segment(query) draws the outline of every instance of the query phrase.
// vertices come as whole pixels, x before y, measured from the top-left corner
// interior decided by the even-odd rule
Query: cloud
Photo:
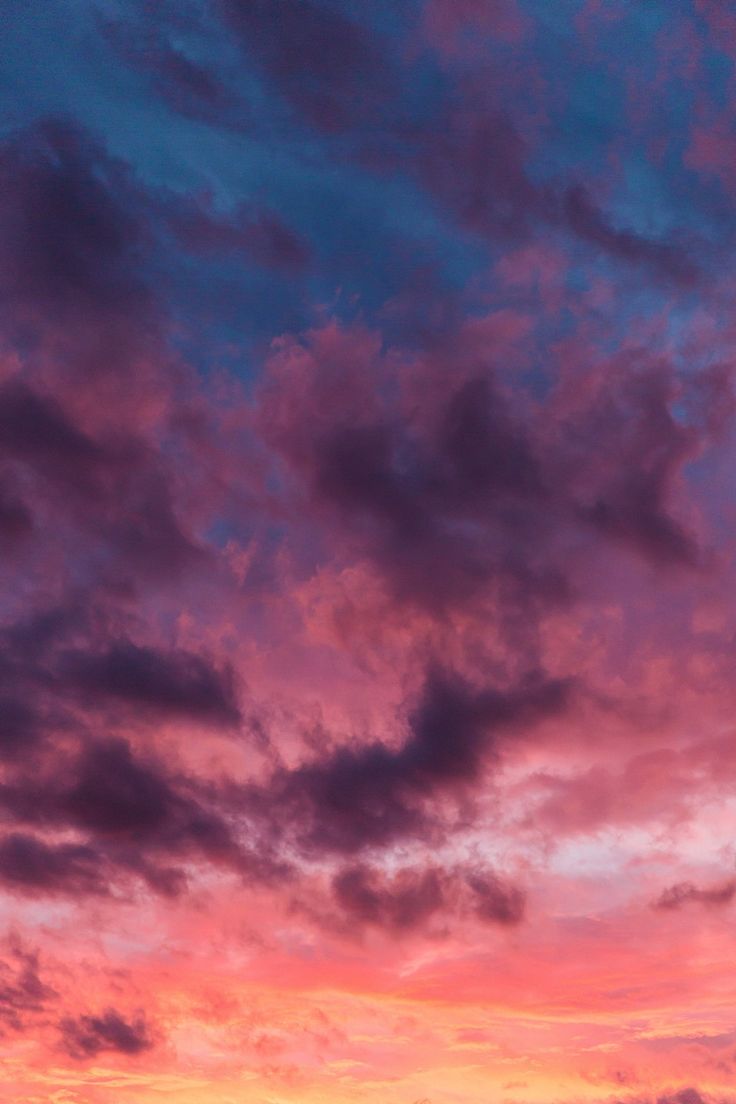
[[[3,693],[0,697],[0,759],[12,759],[17,756],[26,753],[39,737],[39,723],[37,715],[23,699]]]
[[[667,511],[667,501],[674,483],[685,462],[695,455],[700,445],[700,435],[695,425],[680,422],[673,416],[672,407],[680,397],[678,381],[664,365],[652,365],[649,370],[633,372],[616,386],[603,390],[597,404],[587,415],[588,425],[581,428],[592,447],[593,436],[598,434],[599,445],[605,447],[608,433],[617,433],[620,458],[619,466],[591,495],[591,500],[580,504],[581,517],[603,534],[629,544],[651,561],[663,566],[670,564],[696,565],[700,557],[695,537]]]
[[[77,1059],[93,1058],[103,1052],[117,1052],[124,1055],[137,1056],[153,1046],[149,1028],[144,1017],[140,1015],[128,1021],[114,1009],[108,1009],[99,1015],[82,1015],[75,1017],[66,1017],[60,1023],[62,1045],[68,1054]]]
[[[94,893],[108,893],[119,882],[124,886],[131,875],[142,879],[154,892],[171,898],[186,889],[186,877],[176,862],[190,858],[230,870],[245,878],[266,879],[283,876],[284,871],[265,849],[256,855],[238,842],[227,820],[205,792],[201,801],[190,791],[200,789],[194,779],[172,778],[153,762],[135,755],[127,742],[120,738],[90,742],[62,767],[55,753],[48,756],[45,771],[34,775],[20,773],[0,787],[0,805],[15,823],[50,830],[72,830],[84,836],[83,844],[47,843],[24,832],[12,832],[0,845],[0,876],[11,886],[34,894],[66,892],[72,897]]]
[[[250,56],[275,85],[291,106],[313,125],[328,132],[346,130],[359,119],[375,117],[381,105],[387,105],[395,83],[393,71],[370,31],[344,13],[311,0],[219,0],[223,17]]]
[[[55,395],[33,388],[23,379],[14,377],[0,387],[0,458],[5,460],[16,481],[27,485],[36,505],[47,514],[59,513],[65,530],[72,525],[112,548],[123,570],[153,577],[179,572],[202,558],[203,551],[186,531],[173,503],[172,471],[167,469],[156,449],[135,433],[109,431],[100,440],[79,426]],[[32,514],[27,505],[9,496],[4,511],[17,536],[29,536],[33,529]]]
[[[424,34],[433,47],[444,57],[463,60],[469,57],[477,57],[487,51],[489,39],[493,38],[518,43],[531,28],[516,0],[429,0],[423,6],[422,18]]]
[[[132,2],[112,25],[72,4],[61,15],[10,4],[10,118],[30,122],[0,140],[0,887],[21,924],[43,941],[43,966],[24,950],[0,955],[0,1022],[10,1038],[13,1099],[68,1089],[85,1060],[190,1091],[177,1053],[156,1047],[156,1023],[135,1012],[140,993],[162,994],[173,1035],[182,1032],[215,1096],[250,1075],[261,1098],[397,1095],[489,1097],[515,1085],[539,1100],[553,1081],[561,1096],[638,1090],[663,1104],[703,1104],[692,1083],[714,1098],[733,1073],[728,1047],[665,1034],[686,1015],[721,1036],[732,883],[676,882],[693,837],[719,848],[731,783],[728,738],[733,710],[733,335],[729,254],[728,200],[687,161],[695,130],[671,128],[687,103],[697,131],[728,137],[729,76],[694,6],[579,4],[569,20],[553,5],[497,0],[429,0],[403,5],[335,0],[218,0],[214,5]],[[705,942],[694,923],[663,924],[665,910],[721,910]],[[64,103],[69,119],[33,119],[37,108]],[[64,1052],[44,1061],[58,1028]],[[349,1029],[370,1003],[371,1025]]]
[[[524,166],[529,155],[524,138],[505,112],[484,110],[483,106],[473,104],[467,88],[466,95],[444,102],[431,139],[429,129],[422,132],[414,164],[422,183],[449,211],[461,224],[491,240],[524,239],[528,235],[531,223],[544,214],[547,203],[544,193],[531,180]]]
[[[657,1104],[706,1104],[705,1098],[694,1088],[690,1087],[676,1092],[670,1095],[657,1097]]]
[[[3,245],[0,251],[0,285],[6,305],[5,322],[9,324],[8,306],[21,323],[43,317],[44,327],[73,318],[90,320],[95,312],[108,321],[114,316],[148,313],[149,300],[138,265],[142,234],[137,217],[123,199],[126,173],[112,162],[92,139],[70,121],[45,120],[5,141],[0,151],[0,177],[3,199],[0,209]]]
[[[525,897],[522,891],[516,887],[505,883],[492,873],[481,871],[471,871],[466,874],[468,884],[474,895],[474,906],[476,914],[484,921],[505,926],[514,926],[522,920],[525,912]]]
[[[698,270],[696,263],[683,246],[669,242],[652,240],[626,229],[619,229],[610,224],[582,185],[571,186],[564,195],[563,206],[565,216],[572,230],[583,240],[598,247],[613,257],[647,267],[676,284],[691,285],[697,280]]]
[[[94,494],[96,478],[111,461],[105,450],[74,425],[53,396],[41,396],[19,379],[5,385],[0,392],[0,452],[30,466],[52,482],[57,482],[67,489]]]
[[[211,254],[238,257],[294,275],[301,273],[307,268],[311,253],[306,241],[297,233],[273,210],[242,202],[233,213],[227,216],[217,215],[204,199],[197,200],[188,198],[172,204],[165,216],[168,225],[176,239],[189,252],[206,257]]]
[[[736,894],[736,880],[730,880],[722,884],[703,889],[696,887],[693,883],[687,882],[678,883],[664,890],[654,904],[655,909],[666,911],[677,910],[690,903],[697,903],[709,908],[715,908],[724,907],[730,904]]]
[[[368,559],[384,579],[393,600],[422,608],[438,617],[489,598],[512,624],[533,627],[545,612],[570,606],[576,595],[571,563],[587,548],[626,548],[646,562],[662,568],[700,570],[709,555],[682,506],[685,468],[718,439],[715,413],[723,404],[724,387],[703,376],[683,376],[667,363],[645,353],[597,361],[584,369],[585,386],[575,386],[573,374],[539,402],[520,394],[512,401],[500,370],[478,370],[477,359],[492,350],[497,320],[492,317],[461,327],[449,352],[444,341],[403,371],[390,356],[370,355],[366,335],[356,331],[311,333],[302,346],[283,345],[275,350],[261,391],[258,415],[270,440],[283,455],[294,492],[312,496],[302,524],[318,532],[334,557]],[[329,389],[338,355],[378,380],[374,392],[359,403],[364,384],[352,368]]]
[[[137,645],[127,640],[119,640],[100,653],[66,653],[61,662],[69,685],[75,685],[84,693],[100,699],[115,699],[135,706],[148,707],[161,714],[186,717],[216,724],[234,725],[241,717],[236,702],[233,671],[228,669],[220,670],[204,657],[180,649],[168,651]]]
[[[51,894],[59,892],[73,896],[104,893],[107,889],[100,871],[100,857],[91,847],[78,844],[64,844],[50,845],[30,835],[14,832],[0,839],[0,879],[8,889],[35,894]]]
[[[396,749],[377,742],[339,748],[326,758],[274,776],[269,797],[280,811],[276,829],[293,831],[304,847],[351,854],[372,847],[381,847],[404,837],[428,833],[433,819],[425,802],[476,784],[487,756],[492,756],[497,734],[524,728],[565,710],[569,688],[558,681],[536,677],[506,692],[478,691],[437,669],[428,676],[419,706],[410,717],[408,738]]]
[[[116,21],[108,20],[101,24],[102,32],[119,57],[146,77],[151,88],[171,109],[184,117],[208,123],[219,128],[230,128],[241,131],[251,129],[253,121],[247,103],[221,79],[216,69],[191,57],[171,41],[176,38],[176,19],[171,27],[152,19],[142,18]]]
[[[30,508],[17,493],[9,480],[0,483],[0,549],[4,554],[8,554],[23,544],[32,533],[34,528],[34,517]]]
[[[80,756],[71,786],[59,795],[59,811],[67,813],[72,821],[81,827],[104,833],[121,833],[146,838],[164,826],[174,811],[175,797],[166,779],[152,767],[139,762],[133,755],[128,744],[121,739],[91,745]]]
[[[494,246],[507,246],[559,231],[615,261],[621,261],[675,287],[692,287],[701,276],[698,244],[673,231],[669,238],[658,239],[617,224],[582,181],[551,177],[540,181],[532,167],[537,146],[527,133],[528,123],[494,102],[483,80],[464,74],[456,79],[452,94],[444,98],[432,123],[405,134],[404,157],[399,159],[450,216]],[[453,48],[448,36],[444,44]]]
[[[444,900],[441,875],[434,869],[421,872],[404,870],[392,879],[387,879],[363,865],[346,868],[333,879],[333,892],[338,905],[354,922],[378,926],[397,931],[408,930],[418,926],[441,908]]]
[[[355,925],[384,929],[390,933],[407,932],[424,927],[433,919],[444,925],[456,917],[473,917],[490,924],[511,927],[521,923],[525,910],[525,895],[521,889],[501,879],[491,871],[472,867],[444,868],[432,866],[424,868],[406,867],[389,876],[379,868],[360,863],[344,867],[332,880],[332,890],[335,902],[346,916],[352,931]]]
[[[474,377],[454,388],[429,425],[396,411],[382,419],[350,425],[335,403],[330,426],[317,426],[312,456],[308,460],[315,495],[335,512],[353,538],[360,542],[385,575],[395,598],[439,610],[472,600],[495,580],[519,603],[562,601],[567,593],[564,570],[555,562],[553,547],[544,563],[538,562],[537,549],[528,539],[528,530],[546,530],[558,510],[543,480],[531,431],[507,409],[504,400],[489,378]]]
[[[0,1018],[6,1027],[18,1031],[22,1030],[28,1018],[42,1011],[49,1000],[56,995],[52,989],[44,983],[40,975],[38,954],[26,949],[15,939],[10,939],[6,956],[0,960]]]

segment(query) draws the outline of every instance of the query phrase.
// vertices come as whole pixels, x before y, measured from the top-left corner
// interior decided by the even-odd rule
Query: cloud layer
[[[12,1100],[31,1104],[49,1095],[81,1104],[253,1101],[509,1104],[731,1104],[736,1054],[733,1026],[734,778],[733,362],[733,17],[706,0],[615,6],[592,0],[419,0],[361,5],[344,0],[216,0],[75,4],[8,6],[8,118],[0,136],[0,850],[0,1021]]]

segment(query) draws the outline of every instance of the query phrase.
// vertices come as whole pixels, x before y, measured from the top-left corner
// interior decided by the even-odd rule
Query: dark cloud
[[[499,395],[494,392],[487,378],[477,377],[467,381],[450,398],[439,433],[440,452],[447,464],[445,496],[471,500],[490,495],[540,496],[544,489],[540,466],[527,432],[512,419]]]
[[[67,416],[56,399],[51,395],[41,396],[22,381],[16,380],[5,385],[0,391],[0,453],[29,465],[52,481],[64,484],[66,488],[78,489],[91,493],[95,490],[96,476],[110,461],[103,448],[78,429]]]
[[[203,67],[173,48],[162,47],[155,56],[147,53],[146,62],[156,77],[156,87],[184,114],[191,114],[195,117],[216,118],[222,110],[231,106],[233,98],[212,71]]]
[[[222,799],[221,788],[164,763],[160,757],[135,750],[126,739],[97,737],[93,732],[103,725],[117,732],[123,724],[183,719],[227,731],[239,721],[233,673],[227,665],[185,650],[133,645],[125,636],[107,643],[107,627],[114,610],[100,608],[98,595],[83,593],[65,603],[39,610],[0,632],[0,753],[6,766],[0,788],[0,810],[6,835],[0,839],[0,878],[8,889],[33,895],[65,893],[73,898],[93,893],[130,894],[137,880],[160,896],[175,897],[187,890],[184,862],[211,864],[253,881],[282,879],[289,868],[274,855],[267,840],[262,848],[255,837],[246,844],[232,816],[243,816]]]
[[[304,271],[310,259],[310,251],[306,242],[273,211],[243,203],[228,217],[218,216],[203,204],[190,200],[173,205],[166,214],[167,223],[179,243],[190,251],[204,255],[211,254],[238,255],[257,264],[295,274]]]
[[[155,577],[174,575],[202,559],[203,551],[185,531],[174,504],[171,473],[156,450],[134,435],[121,434],[104,441],[95,440],[73,421],[55,396],[33,389],[24,381],[16,378],[0,388],[0,455],[21,471],[25,468],[42,478],[44,486],[35,486],[35,498],[52,511],[60,509],[58,491],[74,495],[73,501],[64,502],[63,518],[111,546],[123,571]],[[5,512],[8,525],[21,535],[30,529],[32,519],[25,505],[9,497],[4,511],[0,484],[0,536]]]
[[[462,224],[491,240],[526,238],[531,222],[544,216],[546,204],[544,193],[530,180],[526,168],[528,151],[520,132],[506,115],[475,108],[468,97],[463,97],[459,103],[445,102],[434,127],[425,129],[419,137],[416,165],[422,183]]]
[[[657,1104],[706,1104],[706,1100],[696,1089],[689,1087],[668,1095],[661,1096],[657,1098]]]
[[[194,59],[174,46],[167,36],[165,19],[158,22],[153,20],[124,22],[105,21],[102,25],[103,34],[122,59],[147,77],[154,92],[160,96],[171,109],[185,117],[209,123],[217,127],[241,130],[250,128],[252,121],[250,111],[242,99],[222,81],[214,69]]]
[[[161,439],[136,426],[139,411],[161,405],[170,381],[170,357],[160,344],[166,311],[149,289],[147,264],[156,235],[152,227],[157,204],[124,164],[116,161],[87,133],[67,121],[47,120],[8,137],[0,146],[0,329],[21,354],[17,376],[0,386],[0,552],[18,552],[43,523],[46,538],[44,549],[61,555],[71,529],[84,532],[84,556],[93,559],[102,543],[110,577],[120,588],[140,580],[172,579],[202,559],[202,549],[187,528],[176,492],[174,466],[160,454]],[[90,430],[72,413],[82,382],[91,412],[90,422],[106,421],[110,428]],[[53,371],[36,372],[34,359],[54,364]],[[148,366],[139,371],[143,353]]]
[[[699,272],[691,251],[682,241],[657,241],[630,229],[615,227],[582,184],[558,182],[537,183],[528,166],[535,149],[509,114],[483,105],[484,92],[472,84],[457,88],[445,98],[433,125],[406,134],[405,161],[427,190],[462,224],[494,244],[527,240],[542,228],[562,229],[611,258],[632,264],[675,285],[690,286],[697,280]]]
[[[319,490],[344,509],[358,515],[362,514],[374,517],[386,526],[397,541],[420,540],[425,534],[428,520],[421,498],[421,473],[404,473],[396,468],[396,440],[386,425],[338,429],[323,442],[318,460],[317,480]]]
[[[26,753],[38,740],[40,733],[39,717],[21,698],[0,692],[0,760],[4,759],[11,760]]]
[[[191,796],[179,790],[159,767],[135,757],[125,740],[111,740],[87,747],[78,760],[72,783],[60,791],[56,799],[58,814],[78,827],[103,839],[134,843],[155,853],[176,855],[197,852],[210,860],[239,867],[245,860],[226,823],[216,812],[206,809]]]
[[[685,462],[694,455],[700,445],[700,435],[694,425],[675,419],[671,408],[680,396],[678,382],[671,371],[660,364],[621,375],[621,379],[603,391],[596,402],[572,428],[578,436],[578,462],[584,462],[583,448],[593,457],[598,450],[599,473],[594,462],[588,462],[595,479],[594,488],[580,492],[579,516],[606,537],[629,544],[648,560],[660,566],[679,565],[695,567],[701,558],[696,539],[670,512],[669,501],[675,481]],[[616,456],[616,467],[602,462]]]
[[[67,813],[70,820],[80,827],[97,833],[130,835],[143,840],[155,835],[173,817],[175,798],[168,781],[155,768],[137,761],[124,739],[91,745],[82,754],[77,764],[74,779],[70,787],[58,795],[59,809]]]
[[[348,919],[350,925],[371,926],[393,932],[407,931],[424,926],[433,918],[446,921],[455,916],[475,916],[483,922],[503,926],[515,926],[523,920],[526,899],[519,888],[503,881],[491,871],[472,868],[443,869],[435,867],[420,869],[404,868],[392,875],[363,863],[347,866],[333,878],[332,887],[335,902]]]
[[[192,859],[227,869],[248,880],[270,881],[288,876],[289,866],[274,855],[267,839],[261,847],[243,846],[226,815],[230,810],[216,787],[207,787],[186,776],[172,776],[154,761],[135,755],[125,739],[89,742],[71,761],[66,756],[62,767],[55,753],[47,755],[42,771],[19,773],[0,785],[0,807],[16,828],[0,845],[0,878],[36,894],[67,891],[71,896],[93,892],[111,892],[119,880],[123,886],[131,876],[142,880],[153,892],[172,898],[186,889],[186,876],[177,863]],[[80,845],[44,841],[17,830],[20,825],[35,826],[46,833],[72,829],[85,837]]]
[[[108,1009],[99,1015],[84,1015],[64,1018],[59,1025],[64,1049],[73,1057],[77,1059],[93,1058],[101,1052],[112,1051],[131,1056],[139,1055],[153,1046],[150,1029],[142,1014],[128,1021],[114,1009]]]
[[[34,529],[34,517],[32,511],[26,502],[16,493],[10,481],[4,481],[0,477],[0,554],[13,550],[23,543],[32,533]]]
[[[59,892],[72,896],[105,893],[105,882],[101,875],[99,855],[89,846],[68,843],[51,845],[30,835],[14,832],[0,839],[0,880],[9,889],[35,894],[53,894]]]
[[[0,628],[0,758],[21,769],[36,753],[48,734],[63,726],[71,696],[67,685],[58,683],[55,671],[58,646],[71,635],[91,632],[92,611],[84,601],[69,597],[67,602],[34,612]]]
[[[412,929],[420,925],[441,908],[444,902],[441,873],[432,869],[421,872],[406,870],[389,879],[364,865],[356,865],[343,870],[333,881],[333,892],[337,904],[355,922],[399,931]]]
[[[658,564],[667,563],[694,566],[698,563],[699,555],[695,539],[685,528],[666,513],[662,506],[662,484],[645,473],[634,473],[624,477],[608,497],[601,497],[589,509],[582,511],[581,516],[602,532],[613,537],[633,544],[649,559]]]
[[[409,423],[338,427],[317,441],[314,478],[317,493],[338,509],[387,574],[396,596],[433,607],[467,601],[495,579],[518,601],[523,591],[528,602],[561,600],[567,591],[564,573],[548,555],[542,563],[537,542],[557,514],[549,489],[545,487],[529,430],[509,413],[503,400],[486,377],[471,378],[454,391],[431,431],[421,434]]]
[[[11,939],[7,953],[0,961],[0,1020],[8,1028],[19,1031],[23,1028],[26,1018],[41,1011],[45,1005],[55,994],[53,990],[43,982],[40,975],[38,955],[25,949],[17,940]]]
[[[443,673],[434,671],[428,678],[420,704],[410,718],[408,739],[397,749],[376,742],[339,749],[324,761],[309,764],[275,778],[271,798],[280,811],[279,824],[288,823],[306,846],[338,852],[352,853],[427,830],[430,822],[424,801],[477,782],[484,760],[492,753],[497,733],[532,724],[565,708],[568,688],[557,681],[536,677],[509,692],[476,691]]]
[[[436,615],[490,598],[504,625],[516,630],[526,623],[529,638],[544,611],[575,601],[574,561],[582,548],[624,546],[656,567],[700,570],[709,560],[708,550],[677,508],[685,486],[685,466],[711,446],[727,422],[729,386],[694,372],[686,376],[642,350],[598,367],[577,391],[571,377],[539,401],[530,394],[507,398],[491,369],[467,371],[478,356],[476,333],[460,331],[452,348],[444,340],[417,369],[406,404],[383,399],[380,387],[362,417],[339,391],[334,401],[322,394],[330,366],[315,365],[308,387],[312,433],[305,435],[304,403],[282,386],[277,402],[264,402],[264,415],[283,420],[276,442],[312,495],[315,513],[339,553],[369,558],[382,574],[394,600],[418,605]],[[455,357],[462,366],[461,381],[448,388],[446,398],[435,393],[437,363],[450,373]]]
[[[312,0],[219,0],[223,16],[250,56],[271,79],[290,104],[312,124],[325,131],[341,131],[361,120],[375,118],[381,107],[388,104],[396,83],[394,72],[370,31],[344,14]]]
[[[681,246],[649,239],[630,230],[616,228],[609,224],[601,210],[597,207],[583,186],[575,185],[565,193],[563,204],[564,213],[571,229],[582,239],[616,258],[646,267],[661,276],[677,284],[688,285],[695,283],[699,270],[688,252]]]
[[[180,649],[168,651],[137,645],[128,640],[119,640],[100,653],[70,653],[63,662],[68,684],[79,688],[93,697],[117,699],[135,706],[148,707],[158,712],[218,724],[232,725],[238,721],[240,715],[237,707],[233,671],[226,668],[221,669],[202,656]]]
[[[725,907],[731,903],[736,895],[736,879],[732,879],[724,883],[705,889],[696,887],[693,883],[687,882],[678,883],[664,890],[654,904],[655,909],[668,911],[679,909],[687,904],[694,903],[713,908]]]
[[[477,916],[484,921],[507,926],[517,925],[523,918],[525,909],[525,896],[519,888],[504,882],[492,873],[481,871],[467,871],[464,876],[473,895],[473,907]]]
[[[116,554],[117,566],[122,573],[148,577],[159,583],[179,578],[184,571],[206,563],[206,554],[186,528],[176,508],[173,490],[167,473],[161,470],[155,458],[150,458],[147,463],[143,458],[138,464],[131,462],[126,489],[128,493],[113,505],[112,515],[104,526],[102,532]]]
[[[85,603],[69,597],[65,602],[34,611],[30,611],[13,624],[5,626],[2,635],[4,657],[12,657],[27,663],[46,655],[56,643],[63,640],[76,629],[87,628],[89,611]]]
[[[70,317],[70,313],[88,314],[90,310],[119,315],[120,311],[143,311],[148,298],[139,278],[138,249],[142,241],[139,224],[120,198],[124,175],[87,135],[68,122],[50,119],[8,140],[0,150],[0,181],[3,201],[0,207],[0,285],[5,303],[16,310],[41,309],[55,317]]]

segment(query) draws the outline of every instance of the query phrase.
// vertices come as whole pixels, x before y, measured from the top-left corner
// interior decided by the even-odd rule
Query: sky
[[[734,373],[736,362],[736,10],[719,0],[3,0],[0,80],[0,1101],[21,1104],[731,1104],[736,1101],[736,543]]]

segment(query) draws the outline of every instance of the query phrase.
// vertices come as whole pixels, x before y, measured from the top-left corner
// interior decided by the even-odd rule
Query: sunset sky
[[[2,0],[0,61],[0,1104],[734,1104],[736,1098],[736,7],[727,0]]]

